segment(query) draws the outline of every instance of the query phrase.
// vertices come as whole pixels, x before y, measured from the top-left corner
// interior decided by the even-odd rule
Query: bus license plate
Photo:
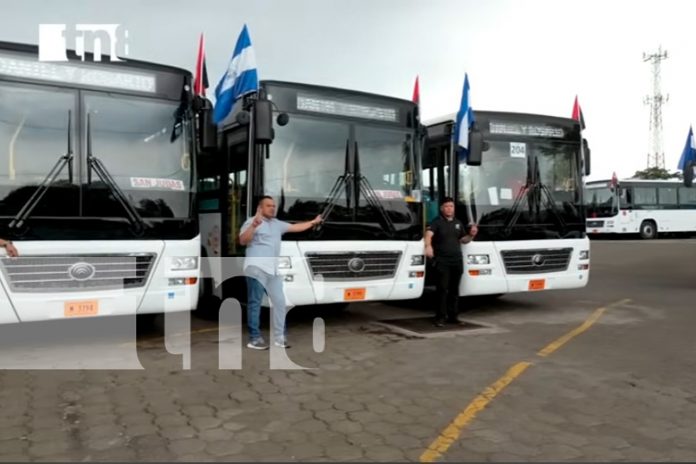
[[[88,300],[86,301],[77,301],[65,302],[64,307],[64,316],[67,317],[92,316],[98,314],[98,300]]]
[[[545,288],[545,279],[538,279],[536,280],[531,280],[529,281],[528,290],[531,291],[535,291],[544,290]]]
[[[366,293],[366,288],[350,288],[348,289],[344,289],[344,301],[349,301],[364,300]]]

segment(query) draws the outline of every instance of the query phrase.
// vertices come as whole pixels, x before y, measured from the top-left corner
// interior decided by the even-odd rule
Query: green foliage
[[[638,171],[634,174],[632,178],[637,179],[665,179],[663,180],[672,179],[683,179],[683,174],[679,171],[672,173],[663,168],[652,167],[644,170]]]

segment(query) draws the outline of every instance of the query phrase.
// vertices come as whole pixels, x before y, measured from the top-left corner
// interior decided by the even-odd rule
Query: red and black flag
[[[418,105],[420,103],[419,82],[419,77],[417,76],[415,81],[412,99],[412,101]]]
[[[194,79],[194,95],[205,97],[206,93],[206,89],[209,87],[204,48],[204,38],[202,33],[199,42],[199,46]]]
[[[583,131],[586,127],[582,110],[580,106],[578,101],[578,97],[576,95],[575,100],[572,112],[572,119],[579,121],[581,128]]]

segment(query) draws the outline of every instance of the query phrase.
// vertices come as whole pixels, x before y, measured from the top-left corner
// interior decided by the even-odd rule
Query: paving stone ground
[[[243,369],[219,370],[217,334],[208,322],[194,322],[192,368],[184,371],[181,357],[167,353],[155,332],[140,337],[138,355],[144,370],[0,370],[0,461],[62,460],[67,461],[249,461],[414,461],[475,396],[520,360],[534,363],[481,412],[439,459],[458,461],[525,461],[696,460],[696,352],[693,269],[673,266],[686,258],[696,263],[696,242],[594,242],[591,286],[583,290],[507,296],[497,301],[466,301],[463,317],[499,328],[495,333],[474,333],[418,338],[392,332],[372,323],[378,319],[427,315],[430,301],[359,304],[340,314],[304,309],[291,317],[290,333],[293,346],[287,353],[293,361],[312,370],[270,370],[269,352],[243,350]],[[598,323],[546,359],[534,354],[542,347],[582,323],[594,308],[627,298],[632,301],[610,308]],[[328,333],[324,353],[312,350],[312,320],[323,313]],[[640,264],[650,259],[652,271]]]

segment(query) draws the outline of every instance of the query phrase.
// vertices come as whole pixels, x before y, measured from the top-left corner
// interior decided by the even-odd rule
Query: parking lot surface
[[[590,285],[585,289],[508,295],[495,299],[463,299],[461,320],[477,325],[421,333],[400,329],[394,320],[428,317],[433,306],[431,293],[416,301],[353,304],[344,311],[321,308],[296,308],[289,313],[290,361],[306,369],[271,369],[272,352],[239,349],[244,339],[210,321],[192,320],[191,330],[177,335],[191,338],[191,358],[170,353],[161,327],[139,332],[136,343],[132,321],[82,320],[72,339],[50,339],[56,323],[1,327],[4,370],[0,371],[0,461],[52,460],[199,461],[301,460],[342,461],[519,461],[696,460],[696,336],[696,240],[649,240],[593,241]],[[60,360],[69,367],[81,359],[102,359],[102,366],[87,365],[81,369],[24,369],[22,365]],[[317,317],[323,318],[326,333],[323,351],[317,353],[313,333]],[[240,366],[221,368],[220,352],[241,353]],[[48,334],[30,348],[20,346],[33,333]]]

